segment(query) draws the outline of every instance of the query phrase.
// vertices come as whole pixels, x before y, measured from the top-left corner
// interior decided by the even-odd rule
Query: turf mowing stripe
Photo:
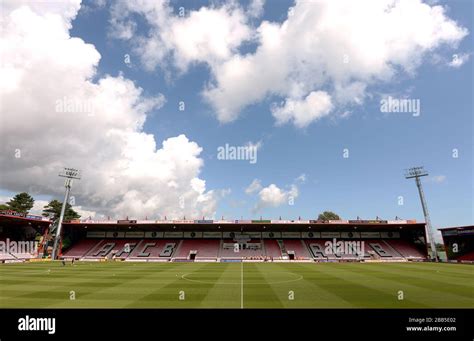
[[[266,277],[258,266],[259,263],[246,263],[244,267],[244,279],[243,284],[245,297],[244,295],[245,308],[280,308],[284,307],[278,296],[273,289],[271,282],[271,279],[275,273],[275,269],[271,267],[266,267]]]
[[[108,276],[106,277],[101,277],[100,280],[107,280],[99,285],[96,278],[92,277],[90,282],[88,277],[83,277],[75,278],[82,274],[75,274],[75,267],[70,267],[66,268],[62,267],[60,269],[64,271],[68,271],[72,276],[72,282],[65,284],[58,284],[54,282],[54,277],[49,277],[50,285],[47,291],[39,289],[31,290],[27,293],[14,298],[17,299],[22,297],[33,298],[47,298],[57,300],[46,305],[49,306],[67,306],[75,307],[75,303],[79,297],[91,295],[96,296],[100,291],[96,287],[109,289],[112,287],[121,285],[135,277],[127,278],[124,282],[124,278],[120,276],[114,276],[118,269],[119,274],[136,267],[136,263],[122,265],[121,269],[114,266],[107,267],[102,265],[101,267],[106,271],[102,271],[101,276]],[[78,291],[77,292],[76,299],[73,301],[69,299],[69,294],[70,290]],[[7,302],[2,302],[2,306],[10,306],[10,301],[15,308],[17,300],[8,300]],[[166,270],[163,266],[159,271]],[[37,300],[32,300],[33,303],[37,303]],[[86,264],[81,264],[81,266],[86,267]],[[80,284],[81,290],[77,290]],[[62,299],[61,303],[56,301]],[[110,275],[112,271],[114,274]],[[62,296],[57,297],[58,294]],[[68,288],[63,290],[62,288]]]
[[[163,263],[159,266],[149,263],[140,264],[140,271],[136,271],[136,263],[122,264],[127,268],[131,275],[127,274],[121,274],[112,276],[113,280],[109,285],[102,286],[101,289],[81,295],[81,299],[94,300],[93,307],[107,307],[116,306],[115,300],[123,302],[122,308],[133,301],[135,296],[148,294],[152,290],[149,285],[145,285],[146,278],[150,278],[149,284],[153,284],[153,289],[160,285],[165,285],[169,283],[165,274],[175,269],[176,263],[171,264],[167,263]],[[151,278],[159,274],[161,275],[162,279],[158,280]],[[107,303],[104,306],[100,305],[102,300]],[[115,274],[116,269],[112,268]]]
[[[349,271],[341,266],[345,265],[341,263],[330,264],[330,263],[316,265],[315,269],[328,279],[319,283],[321,286],[346,300],[351,302],[354,306],[364,308],[399,308],[417,306],[423,307],[425,305],[405,298],[402,302],[397,300],[397,291],[405,288],[406,284],[397,283],[397,287],[391,288],[393,284],[389,281],[376,281],[363,273],[363,268],[357,268],[353,271]],[[356,265],[354,262],[351,266]]]
[[[44,290],[35,283],[32,288],[31,288],[25,293],[16,297],[17,298],[21,298],[21,296],[31,297],[36,295],[40,297],[48,296],[48,293],[55,292],[60,292],[62,291],[57,288],[69,286],[75,283],[80,282],[78,283],[85,282],[83,278],[78,274],[74,273],[75,267],[63,267],[56,263],[49,263],[50,267],[53,271],[49,273],[45,273],[44,277],[40,279],[35,280],[40,283],[46,282],[48,290]],[[55,276],[58,271],[67,272],[70,274],[69,277],[73,283],[63,284],[57,284],[55,280]],[[11,306],[9,302],[13,297],[7,297],[7,299],[2,298],[1,305],[2,307],[6,307]],[[62,296],[69,299],[69,290],[62,292]],[[17,307],[16,304],[11,303],[14,305],[11,307]],[[3,297],[2,291],[0,293]],[[3,284],[1,288],[4,288]]]
[[[211,307],[222,308],[240,308],[241,304],[241,279],[242,271],[239,265],[234,263],[221,263],[223,267],[221,272],[215,281],[207,279],[215,283],[208,290],[203,300],[200,305],[200,307],[213,308]]]
[[[221,263],[223,267],[220,274],[215,273],[212,277],[206,276],[210,274],[201,273],[203,274],[196,273],[188,278],[198,281],[193,283],[200,285],[199,280],[203,280],[206,282],[213,283],[212,287],[209,288],[199,307],[208,308],[240,308],[241,304],[241,296],[240,298],[241,290],[241,274],[240,265],[233,263]]]
[[[412,265],[406,264],[407,268],[401,266],[405,264],[397,264],[397,268],[402,269],[408,273],[419,272],[420,270],[431,273],[441,278],[450,278],[451,280],[457,278],[463,279],[467,278],[474,279],[474,265],[454,264],[440,264],[435,267],[428,266],[428,267],[423,266],[423,264]],[[450,282],[453,283],[453,281]]]
[[[189,263],[193,265],[187,268],[188,272],[192,274],[195,273],[211,274],[211,276],[201,276],[206,283],[198,283],[185,280],[180,276],[171,281],[166,285],[139,299],[133,303],[134,306],[139,307],[176,307],[191,308],[199,306],[199,305],[205,297],[207,293],[215,284],[209,281],[216,278],[212,274],[220,275],[223,271],[224,268],[219,263]],[[184,291],[184,299],[180,300],[179,293]],[[181,275],[186,275],[181,271],[180,271]]]
[[[292,283],[295,288],[295,293],[297,305],[298,308],[310,308],[314,307],[321,308],[349,308],[354,307],[351,302],[335,294],[331,291],[326,289],[324,285],[319,285],[327,280],[322,273],[316,271],[318,265],[313,263],[311,264],[289,263],[280,263],[279,265],[287,269],[292,270],[297,269],[297,273],[303,275],[303,281]]]
[[[473,307],[472,291],[474,266],[458,264],[412,263],[375,263],[371,264],[349,263],[328,263],[324,264],[306,263],[173,263],[81,262],[63,267],[60,262],[5,264],[0,266],[0,307],[109,307],[113,308],[126,307],[239,307],[242,273],[243,267],[244,307],[276,307],[439,307]],[[75,301],[69,301],[69,292],[73,286],[78,293]],[[403,302],[397,299],[397,288],[404,291],[405,296]],[[295,290],[295,301],[287,301],[289,290]],[[181,288],[186,293],[184,302],[178,299],[178,292]],[[204,282],[200,283],[182,279],[182,274],[189,274],[188,279]],[[301,275],[303,279],[294,280]],[[248,301],[249,296],[255,300]],[[47,268],[52,270],[48,275]]]
[[[399,280],[401,276],[411,283],[415,285],[430,289],[436,291],[449,291],[452,295],[462,296],[473,301],[473,307],[474,305],[474,279],[464,275],[458,278],[460,280],[456,283],[452,283],[452,276],[450,281],[431,270],[427,271],[421,267],[416,271],[405,271],[404,267],[393,268],[395,267],[386,268],[371,266],[365,270],[373,272],[374,277],[380,274],[385,277],[395,280]]]
[[[396,266],[402,266],[407,269],[411,269],[416,270],[421,267],[426,270],[438,270],[442,269],[443,271],[457,273],[463,273],[467,275],[474,275],[474,268],[472,264],[463,264],[455,263],[451,264],[443,263],[408,262],[406,263],[390,263]]]
[[[122,281],[116,285],[107,287],[91,294],[86,295],[84,299],[96,301],[98,298],[100,301],[109,302],[104,306],[100,306],[94,301],[95,306],[102,307],[109,307],[111,302],[115,306],[115,299],[121,300],[122,304],[120,307],[135,307],[135,303],[144,297],[176,280],[176,271],[181,268],[181,263],[145,263],[143,268],[148,268],[146,272],[142,271],[140,276],[136,276],[133,278]],[[104,297],[109,297],[108,301],[103,300]],[[135,269],[129,269],[129,271],[133,271]],[[132,263],[126,265],[132,265]]]
[[[404,296],[425,305],[435,307],[471,307],[474,305],[474,301],[472,298],[472,290],[470,296],[466,290],[466,295],[461,295],[458,293],[453,293],[451,287],[443,288],[435,283],[433,283],[430,276],[424,279],[417,277],[407,276],[405,272],[400,271],[396,272],[397,276],[394,278],[387,278],[388,275],[396,269],[383,268],[379,265],[371,264],[365,270],[366,275],[376,278],[382,281],[390,281],[396,284],[391,286],[395,289],[398,284],[399,288],[401,282],[406,289],[404,289]],[[352,269],[348,269],[348,271],[355,271]]]
[[[272,278],[268,281],[281,303],[286,308],[300,308],[305,306],[308,302],[308,298],[312,296],[311,290],[307,291],[308,287],[303,288],[305,281],[305,272],[299,267],[288,266],[288,263],[275,263],[272,267],[276,273],[280,274],[282,280],[272,282]],[[265,267],[258,264],[256,265],[262,273],[264,277],[267,277]]]
[[[389,300],[381,300],[379,303],[381,307],[390,308],[421,307],[441,307],[446,306],[446,296],[458,303],[451,306],[463,306],[461,301],[459,301],[459,297],[451,295],[445,291],[440,301],[439,293],[424,287],[410,283],[403,277],[403,273],[400,273],[400,277],[396,280],[391,280],[379,275],[379,276],[372,275],[368,269],[372,266],[382,266],[379,264],[360,264],[356,267],[351,264],[349,265],[340,263],[339,268],[345,271],[344,276],[350,277],[349,281],[361,284],[375,291],[387,293],[391,293]],[[403,291],[403,299],[398,299],[399,291]],[[364,270],[363,275],[359,274]],[[364,269],[368,265],[369,267]]]

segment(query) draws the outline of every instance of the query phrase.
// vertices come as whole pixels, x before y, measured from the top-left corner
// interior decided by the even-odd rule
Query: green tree
[[[0,204],[0,210],[9,210],[10,209],[8,205],[4,204]]]
[[[28,193],[24,192],[23,192],[16,195],[8,202],[6,204],[8,207],[8,209],[21,213],[28,213],[29,210],[33,207],[34,203],[34,199]]]
[[[42,215],[49,218],[54,221],[58,219],[59,219],[61,211],[62,205],[62,203],[57,200],[52,200],[45,206],[44,207]],[[80,216],[72,207],[69,203],[67,203],[64,218],[65,221],[76,219],[80,218]]]
[[[318,219],[319,220],[323,221],[334,220],[340,220],[340,216],[335,213],[331,211],[324,211],[323,213],[319,214]]]

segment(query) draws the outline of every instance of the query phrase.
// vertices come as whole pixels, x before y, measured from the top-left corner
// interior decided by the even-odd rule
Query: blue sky
[[[433,225],[438,227],[473,224],[473,67],[472,58],[473,4],[469,1],[438,2],[438,6],[450,6],[445,15],[470,33],[456,41],[456,45],[442,44],[423,53],[420,61],[411,73],[394,64],[398,72],[385,81],[374,81],[363,78],[367,85],[362,102],[348,104],[335,100],[329,114],[321,115],[302,127],[288,122],[279,125],[271,106],[293,97],[287,93],[271,91],[252,103],[244,105],[234,120],[227,122],[216,116],[217,105],[203,96],[204,88],[217,83],[214,62],[191,61],[184,72],[171,62],[161,59],[152,71],[146,68],[133,39],[119,39],[111,22],[111,3],[86,2],[72,23],[70,35],[94,46],[101,56],[92,81],[96,82],[107,75],[129,79],[138,87],[143,89],[143,96],[153,97],[162,94],[166,100],[161,106],[148,110],[142,132],[154,136],[158,149],[164,140],[183,134],[203,148],[199,156],[203,162],[198,176],[205,181],[206,190],[227,191],[216,198],[215,217],[236,218],[299,218],[311,219],[324,210],[332,210],[345,219],[359,217],[392,219],[396,216],[407,219],[424,220],[414,180],[406,180],[403,175],[406,168],[422,165],[431,173],[423,182]],[[265,21],[280,25],[287,20],[287,12],[294,2],[281,0],[264,3],[262,15],[250,19],[247,24],[255,29]],[[224,145],[243,146],[250,142],[259,144],[256,164],[252,164],[247,160],[218,160],[217,148]],[[416,118],[410,113],[384,113],[380,111],[380,101],[389,94],[393,97],[420,100],[421,114]],[[260,191],[272,184],[288,195],[293,187],[298,188],[293,206],[285,200],[265,201]],[[203,1],[172,1],[170,7],[176,12],[182,5],[188,12],[197,11],[203,6],[218,9],[225,5],[217,1],[213,7]],[[132,12],[129,17],[137,23],[135,35],[147,37],[151,25],[143,14]],[[248,56],[255,53],[260,43],[254,40],[239,44],[231,50],[234,55]],[[309,89],[328,92],[333,99],[337,96],[332,92],[335,82],[328,80]],[[471,56],[458,67],[448,66],[453,54]],[[22,186],[9,184],[3,187],[2,195],[6,198]],[[259,190],[249,195],[245,190],[257,178],[260,182]],[[94,212],[96,207],[81,196],[79,200],[83,208]],[[45,190],[36,197],[46,199],[59,196]],[[179,101],[185,101],[185,111],[178,110]],[[124,63],[125,55],[130,55],[131,65]],[[343,158],[344,149],[349,149],[349,158]],[[458,158],[453,158],[453,148],[458,150]],[[326,64],[315,64],[323,72]],[[245,2],[237,5],[242,9],[249,4]],[[399,196],[403,196],[403,205],[398,204]],[[307,92],[294,101],[306,98]],[[256,87],[250,81],[245,87]]]

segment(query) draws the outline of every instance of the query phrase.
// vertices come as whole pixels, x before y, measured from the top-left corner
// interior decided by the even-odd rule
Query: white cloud
[[[264,208],[269,207],[278,207],[284,204],[293,204],[295,199],[299,196],[299,191],[296,183],[303,184],[306,180],[306,174],[302,174],[296,178],[294,184],[290,185],[288,189],[283,189],[274,184],[270,184],[268,187],[263,187],[259,179],[254,179],[250,185],[245,189],[245,193],[249,195],[257,193],[258,200],[256,204],[253,209],[254,213],[259,211]]]
[[[262,189],[261,181],[258,179],[254,179],[250,185],[245,189],[245,193],[248,194],[252,194]]]
[[[81,217],[81,219],[94,218],[106,218],[102,215],[98,215],[96,211],[83,209],[82,206],[75,206],[74,209]]]
[[[173,10],[168,1],[150,1],[135,0],[124,2],[116,2],[112,7],[111,13],[112,35],[118,38],[128,40],[134,37],[137,43],[134,47],[141,57],[144,64],[148,69],[152,70],[159,66],[168,66],[171,59],[173,65],[181,71],[186,71],[190,64],[204,62],[212,64],[228,59],[242,42],[251,38],[251,30],[247,24],[247,18],[243,9],[233,3],[225,4],[220,7],[202,7],[198,10],[186,12],[186,16],[173,15]],[[136,31],[136,23],[131,18],[131,14],[138,14],[145,17],[149,25],[149,31],[147,35],[138,35]],[[258,10],[258,0],[255,9]]]
[[[289,202],[297,198],[299,194],[298,189],[296,185],[291,185],[290,190],[284,190],[280,188],[274,184],[270,184],[268,187],[264,187],[258,194],[259,200],[257,204],[254,209],[254,212],[258,211],[263,208],[268,207],[278,207]]]
[[[28,213],[32,214],[37,215],[42,215],[44,207],[48,205],[50,201],[50,200],[35,199],[33,206]],[[76,212],[83,218],[93,217],[97,217],[97,213],[95,211],[82,209],[82,206],[76,206],[74,205],[73,207]],[[0,197],[0,204],[5,204],[10,201],[13,197],[1,196]]]
[[[414,74],[426,55],[433,54],[443,43],[454,48],[469,32],[447,16],[443,7],[438,5],[431,6],[419,0],[371,0],[363,1],[343,0],[297,1],[287,19],[283,23],[263,21],[255,28],[250,20],[250,8],[262,8],[261,1],[255,0],[246,10],[234,3],[211,7],[204,7],[189,13],[184,19],[173,15],[167,1],[153,2],[136,0],[125,5],[115,5],[111,21],[117,36],[130,38],[135,24],[131,17],[133,13],[141,14],[150,26],[150,34],[138,38],[136,48],[148,68],[153,69],[159,65],[166,71],[170,63],[183,72],[193,63],[206,63],[209,67],[211,78],[201,93],[213,108],[219,121],[225,123],[236,120],[244,108],[274,96],[305,107],[305,100],[317,93],[326,93],[333,106],[342,109],[333,112],[347,111],[345,107],[362,104],[367,96],[368,88],[374,85],[393,81],[399,73]],[[294,113],[284,107],[274,113],[278,123],[292,123],[299,127],[304,127],[330,112],[326,110]],[[254,53],[241,54],[238,49],[246,41],[256,42],[257,47]]]
[[[264,11],[265,0],[251,0],[248,7],[246,12],[248,16],[255,18],[258,18],[262,16]]]
[[[326,92],[320,91],[312,92],[305,98],[301,100],[297,100],[287,99],[281,106],[275,105],[272,108],[272,113],[276,120],[277,125],[281,125],[293,121],[294,125],[299,128],[304,128],[314,121],[329,114],[333,107],[331,97]]]
[[[206,189],[206,182],[198,177],[204,162],[199,156],[203,148],[183,135],[168,138],[158,147],[153,135],[142,131],[147,113],[162,106],[165,98],[160,94],[153,97],[144,96],[143,90],[121,75],[115,77],[107,75],[97,78],[96,69],[101,56],[94,46],[68,34],[72,22],[79,9],[79,1],[65,1],[18,7],[12,2],[8,2],[2,15],[2,32],[0,44],[2,84],[0,90],[2,106],[0,132],[2,139],[0,146],[1,187],[14,192],[30,187],[39,193],[62,199],[63,189],[62,179],[56,175],[64,166],[81,168],[83,179],[74,183],[72,191],[79,209],[83,212],[117,216],[153,217],[165,214],[169,217],[188,216],[213,216],[216,206],[216,193]],[[63,112],[57,112],[58,102],[63,104]]]
[[[41,215],[43,212],[44,207],[48,205],[49,201],[47,200],[45,200],[35,199],[34,205],[30,211],[31,214]]]
[[[298,183],[305,183],[307,179],[306,173],[305,175],[304,173],[302,174],[295,179],[295,182]]]
[[[428,181],[434,183],[441,183],[445,181],[446,180],[446,176],[444,175],[433,175],[435,176],[430,176],[428,177]]]
[[[240,110],[248,105],[263,100],[268,94],[293,98],[301,98],[324,88],[334,89],[329,95],[335,98],[337,105],[362,104],[367,86],[392,80],[399,70],[412,74],[421,62],[424,55],[444,43],[455,45],[467,34],[467,30],[461,28],[444,14],[443,8],[439,6],[431,7],[418,1],[371,1],[357,2],[349,1],[320,1],[316,2],[298,1],[294,7],[293,14],[282,24],[263,22],[258,29],[259,45],[255,53],[243,56],[237,55],[213,69],[214,81],[203,94],[215,109],[220,120],[226,122],[236,119]],[[302,128],[315,119],[310,116],[298,118],[298,113],[291,116],[287,113],[283,117],[277,115],[277,122],[291,122]]]
[[[0,204],[5,204],[11,200],[13,198],[11,197],[0,195]]]
[[[250,149],[253,149],[259,151],[263,146],[263,142],[260,140],[256,142],[255,143],[251,141],[249,141],[244,145]]]
[[[458,68],[464,64],[469,60],[470,56],[470,54],[464,53],[462,54],[455,54],[452,59],[448,64],[448,66],[455,68]]]

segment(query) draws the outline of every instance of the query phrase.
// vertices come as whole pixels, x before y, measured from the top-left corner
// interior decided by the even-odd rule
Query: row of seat
[[[327,252],[327,240],[310,239],[312,240],[290,239],[278,240],[270,239],[251,241],[248,247],[235,247],[233,241],[214,239],[186,239],[182,240],[172,239],[83,239],[64,252],[63,258],[90,259],[115,258],[132,260],[147,259],[200,259],[235,258],[239,259],[246,258],[263,258],[280,259],[284,258],[297,259],[319,259],[372,258],[401,258],[422,259],[426,257],[415,245],[404,240],[386,240],[382,239],[360,240],[363,244],[363,255],[350,252],[342,254]]]

